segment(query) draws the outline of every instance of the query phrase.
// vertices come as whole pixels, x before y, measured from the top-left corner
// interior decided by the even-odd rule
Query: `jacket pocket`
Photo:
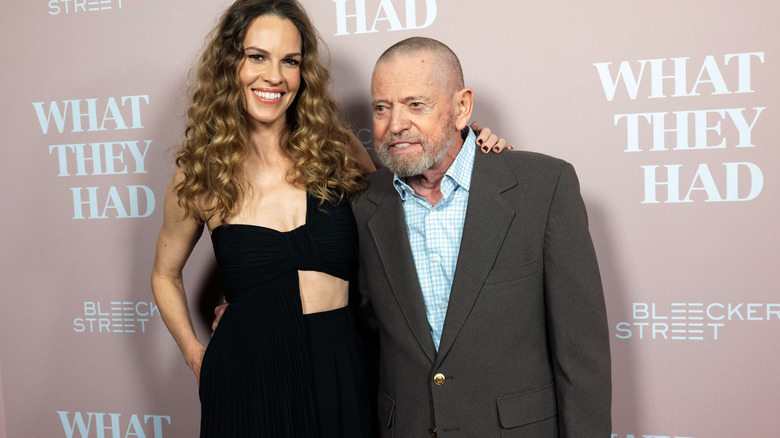
[[[508,268],[504,267],[492,270],[487,277],[484,284],[488,285],[512,281],[520,279],[534,274],[538,272],[538,265],[537,261],[531,261],[531,262],[523,264],[519,266],[513,266]]]
[[[391,437],[393,425],[395,401],[384,392],[381,387],[378,390],[377,403],[378,417],[380,429],[380,433],[382,437]]]
[[[541,421],[556,416],[556,398],[553,383],[540,389],[532,391],[501,397],[496,400],[500,423],[502,428],[509,429]]]

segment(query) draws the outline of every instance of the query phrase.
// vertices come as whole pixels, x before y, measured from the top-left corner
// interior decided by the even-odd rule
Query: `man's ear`
[[[473,107],[473,91],[469,88],[463,88],[454,95],[454,102],[456,106],[456,126],[459,130],[464,128],[471,118]]]

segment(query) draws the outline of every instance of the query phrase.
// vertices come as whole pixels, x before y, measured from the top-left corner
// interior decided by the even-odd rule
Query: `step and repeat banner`
[[[780,123],[780,37],[780,3],[767,0],[597,1],[303,0],[329,49],[326,56],[334,77],[333,87],[360,141],[373,150],[369,80],[374,61],[392,43],[413,35],[429,36],[447,43],[461,58],[467,83],[476,93],[475,121],[494,130],[517,148],[551,154],[573,163],[579,176],[603,276],[610,326],[613,378],[613,438],[771,438],[780,436],[780,387],[776,371],[780,356],[780,207],[780,147],[776,131]],[[3,99],[0,108],[0,136],[5,149],[0,166],[6,222],[2,228],[2,309],[0,313],[0,438],[45,437],[191,437],[198,433],[199,405],[195,379],[162,322],[149,285],[156,236],[161,224],[164,192],[173,170],[174,149],[182,140],[188,85],[205,36],[230,2],[222,0],[12,0],[6,2],[1,22]],[[197,246],[184,272],[193,316],[201,341],[208,342],[213,308],[221,297],[208,235]]]

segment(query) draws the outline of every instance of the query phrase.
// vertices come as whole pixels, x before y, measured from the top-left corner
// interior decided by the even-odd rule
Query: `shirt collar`
[[[443,179],[441,188],[443,196],[447,196],[451,192],[459,187],[469,191],[476,149],[476,134],[468,127],[468,132],[467,136],[462,147],[451,166],[447,170]],[[412,188],[406,184],[404,180],[395,174],[393,180],[393,185],[403,201],[405,201],[407,196],[415,194]]]

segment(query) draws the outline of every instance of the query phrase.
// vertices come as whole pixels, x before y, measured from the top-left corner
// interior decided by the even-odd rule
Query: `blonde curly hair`
[[[272,15],[290,20],[298,29],[302,40],[301,85],[297,95],[286,114],[287,132],[280,147],[293,164],[290,178],[292,182],[304,185],[309,193],[323,202],[340,202],[344,196],[360,191],[361,172],[350,155],[349,133],[339,116],[338,104],[328,90],[331,75],[319,59],[319,37],[307,14],[296,0],[237,0],[225,13],[212,33],[197,68],[197,77],[188,110],[184,141],[177,153],[176,164],[185,177],[176,187],[179,204],[195,219],[202,222],[216,216],[221,223],[237,213],[241,199],[251,187],[245,175],[244,165],[252,149],[249,129],[248,116],[238,78],[238,68],[244,57],[243,42],[248,28],[256,17]],[[197,202],[206,198],[207,203]]]

